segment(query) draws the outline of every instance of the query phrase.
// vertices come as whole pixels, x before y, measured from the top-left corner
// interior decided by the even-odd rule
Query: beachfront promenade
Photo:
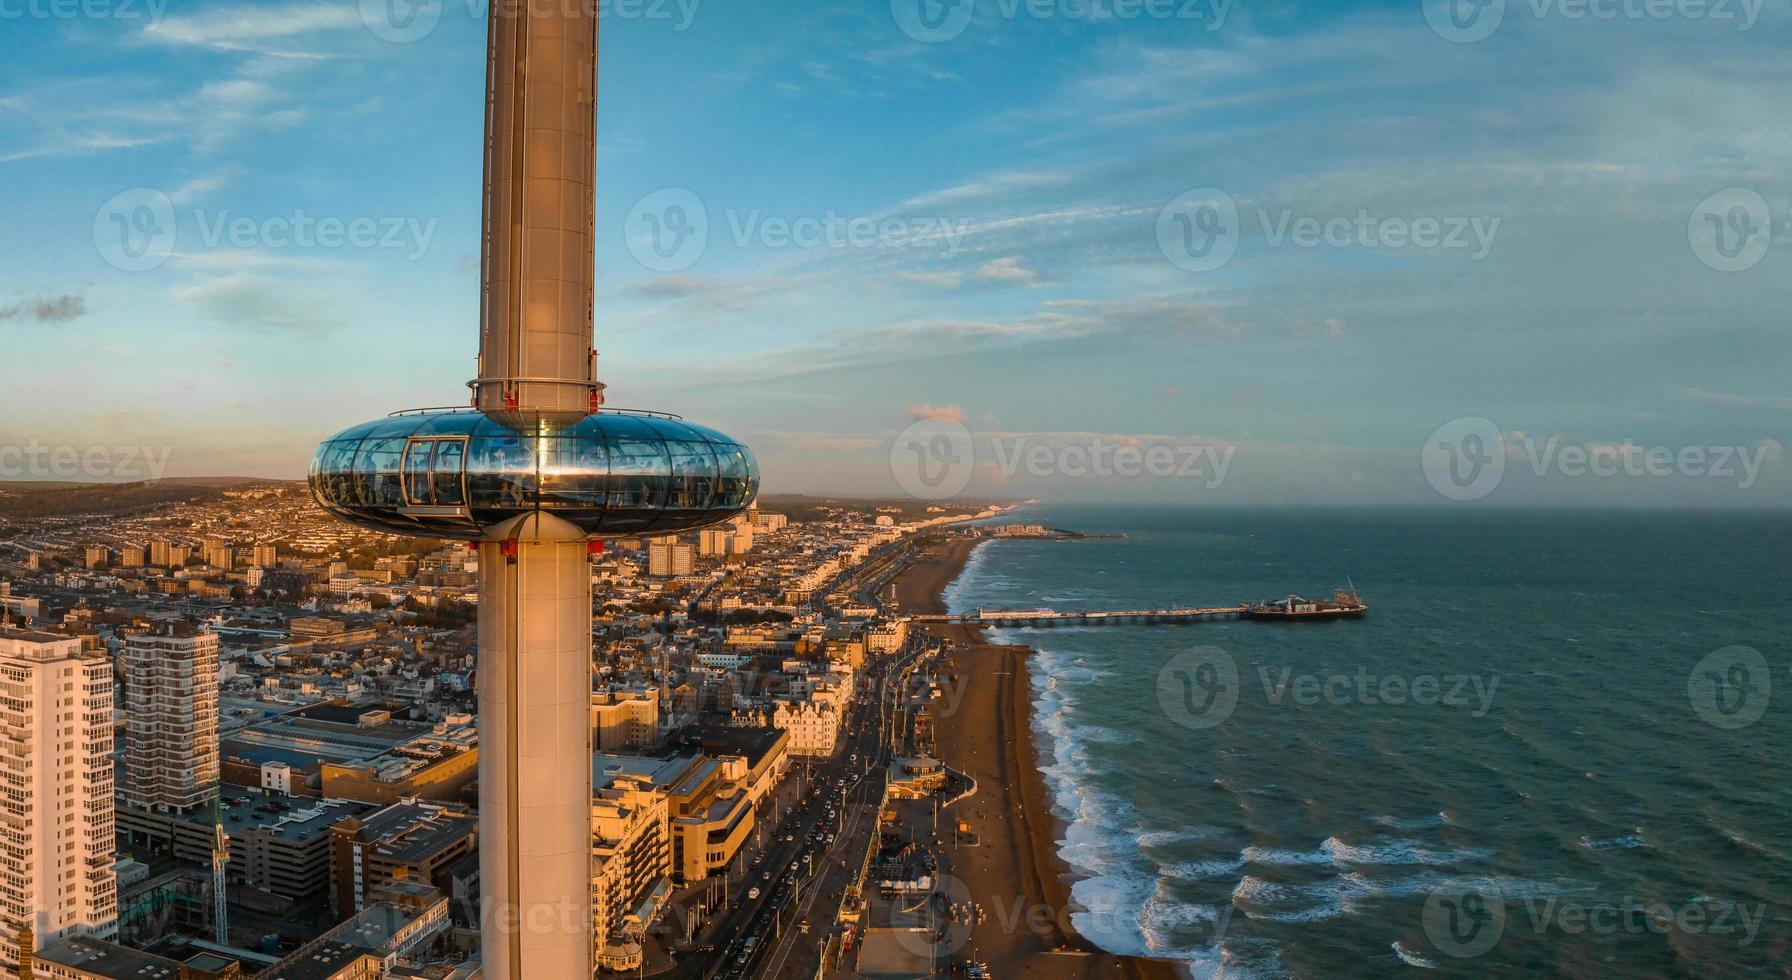
[[[1186,623],[1217,619],[1241,619],[1249,607],[1245,605],[1223,607],[1109,611],[1001,610],[979,610],[975,613],[951,615],[918,615],[911,618],[916,624],[938,624],[968,626],[1000,626],[1111,625],[1145,623]]]

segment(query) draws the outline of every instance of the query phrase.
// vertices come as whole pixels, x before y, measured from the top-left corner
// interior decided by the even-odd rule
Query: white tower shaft
[[[479,778],[483,969],[486,980],[583,980],[592,974],[590,677],[591,580],[584,533],[569,523],[536,512],[492,533],[480,547],[479,707],[481,745]],[[493,0],[489,25],[487,130],[481,346],[474,407],[523,428],[536,413],[561,420],[589,415],[602,401],[593,349],[595,130],[598,20],[596,3],[533,3]]]
[[[593,964],[590,859],[591,848],[590,621],[591,583],[586,542],[574,529],[555,541],[556,528],[529,520],[512,543],[488,542],[480,545],[480,663],[478,691],[481,745],[479,781],[483,967],[487,980],[590,977]]]

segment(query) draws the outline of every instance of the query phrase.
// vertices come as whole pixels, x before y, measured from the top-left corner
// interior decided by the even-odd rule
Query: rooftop
[[[0,627],[0,639],[14,640],[32,643],[50,643],[57,642],[78,641],[78,637],[41,631],[10,627]]]
[[[376,843],[375,849],[380,854],[405,863],[422,860],[476,832],[477,821],[464,811],[427,803],[401,802],[381,809],[363,818],[360,839]]]
[[[609,788],[618,776],[627,775],[645,779],[664,790],[689,780],[694,775],[701,778],[714,768],[716,763],[695,752],[668,756],[634,756],[599,752],[594,754],[592,762],[594,791]]]
[[[88,938],[68,938],[44,948],[35,954],[38,960],[78,969],[90,973],[112,978],[140,978],[144,980],[180,977],[182,964],[177,961],[116,944]]]
[[[285,799],[263,797],[259,792],[227,785],[223,788],[223,824],[232,835],[244,835],[258,830],[264,835],[296,843],[327,833],[333,824],[343,819],[363,814],[375,808],[370,805],[346,801],[324,801],[297,798]],[[191,818],[194,822],[211,823],[212,814],[201,812]]]

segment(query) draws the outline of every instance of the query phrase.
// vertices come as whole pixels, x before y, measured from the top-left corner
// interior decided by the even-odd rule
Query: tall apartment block
[[[79,638],[0,627],[0,977],[17,975],[21,937],[29,937],[33,950],[75,935],[110,939],[116,933],[117,897],[114,864],[114,794],[112,752],[113,685],[110,664],[104,654],[84,653]]]
[[[649,562],[649,575],[656,577],[669,577],[691,575],[694,569],[694,550],[691,545],[679,542],[675,536],[651,539],[648,544]]]
[[[151,542],[149,546],[149,561],[151,565],[162,568],[177,569],[184,567],[192,553],[192,547],[166,539],[159,539]]]
[[[218,681],[219,637],[181,625],[163,625],[150,632],[128,633],[123,653],[127,745],[123,797],[130,806],[161,813],[184,813],[212,805],[219,786]]]

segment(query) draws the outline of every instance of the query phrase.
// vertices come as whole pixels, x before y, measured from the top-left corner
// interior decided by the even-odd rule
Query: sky
[[[673,411],[741,438],[757,451],[768,492],[886,493],[1198,504],[1309,503],[1785,506],[1792,486],[1792,322],[1792,0],[1446,0],[1301,4],[1211,0],[604,0],[600,60],[596,336],[611,405]],[[0,477],[58,479],[54,451],[80,455],[77,480],[179,475],[302,477],[313,446],[333,432],[401,408],[463,404],[477,349],[484,0],[0,0]]]

